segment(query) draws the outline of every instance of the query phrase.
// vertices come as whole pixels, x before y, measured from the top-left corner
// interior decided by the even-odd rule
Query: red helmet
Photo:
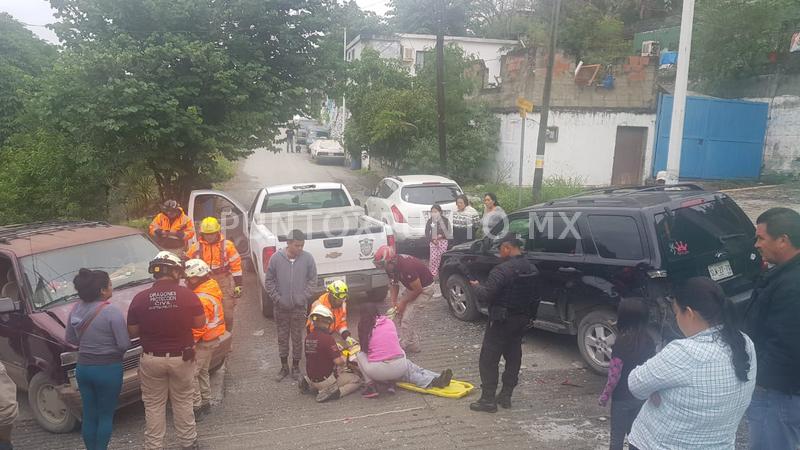
[[[396,257],[396,253],[394,248],[387,245],[383,245],[375,252],[374,259],[374,264],[379,265],[385,265],[386,263],[394,261]]]

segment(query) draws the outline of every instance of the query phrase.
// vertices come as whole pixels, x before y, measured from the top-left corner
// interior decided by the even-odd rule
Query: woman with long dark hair
[[[113,419],[122,385],[123,373],[122,359],[130,345],[130,341],[124,316],[122,312],[107,300],[112,296],[113,290],[108,273],[98,270],[80,269],[73,281],[75,289],[81,299],[70,312],[66,332],[67,341],[78,347],[78,357],[76,370],[76,376],[83,406],[82,435],[87,450],[103,450],[107,448],[112,433]]]
[[[679,327],[686,338],[672,341],[658,354],[631,372],[629,376],[629,389],[634,396],[642,400],[648,399],[634,422],[629,438],[632,449],[734,449],[736,432],[742,417],[750,402],[755,386],[756,362],[754,346],[750,338],[740,331],[734,306],[717,283],[706,277],[695,277],[676,287],[672,308]]]
[[[366,302],[360,306],[360,317],[358,328],[361,351],[357,355],[358,366],[367,385],[362,395],[366,398],[373,398],[379,395],[376,383],[381,382],[393,383],[399,381],[408,382],[423,388],[438,387],[442,388],[449,385],[453,375],[452,370],[448,368],[439,374],[421,367],[408,360],[400,344],[395,325],[391,319],[380,313],[376,303]]]
[[[456,199],[456,209],[453,213],[452,219],[453,229],[453,245],[457,245],[472,240],[476,238],[480,222],[480,215],[475,208],[471,207],[468,197],[464,194],[460,194]]]
[[[485,194],[483,199],[484,209],[483,215],[481,219],[481,223],[484,236],[490,236],[497,225],[507,220],[506,213],[499,203],[496,194],[490,192]],[[505,235],[505,230],[502,230],[493,237],[497,237]]]
[[[622,450],[625,436],[630,433],[632,424],[644,402],[634,397],[628,388],[628,378],[631,371],[636,367],[646,361],[655,354],[655,345],[647,331],[649,312],[647,306],[641,298],[625,298],[620,301],[617,311],[617,328],[619,334],[613,346],[606,387],[599,398],[599,404],[604,407],[612,398],[610,428],[610,450]]]

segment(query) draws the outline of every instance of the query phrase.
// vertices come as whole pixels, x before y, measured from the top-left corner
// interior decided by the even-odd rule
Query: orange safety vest
[[[195,235],[194,225],[192,220],[181,210],[181,214],[174,220],[170,220],[164,213],[160,213],[155,216],[149,227],[149,233],[152,238],[157,239],[155,232],[157,230],[162,230],[172,232],[184,231],[184,248]]]
[[[220,288],[217,282],[213,279],[209,279],[195,288],[194,292],[199,298],[202,304],[206,318],[206,325],[201,328],[193,328],[192,331],[195,342],[202,341],[210,341],[216,339],[226,331],[222,301],[223,296]]]
[[[242,276],[242,262],[239,254],[234,244],[220,235],[219,241],[213,244],[206,242],[201,236],[198,241],[192,244],[186,253],[187,259],[199,258],[206,262],[215,274],[227,272],[234,276]]]
[[[337,308],[332,307],[330,299],[330,293],[325,293],[316,300],[312,305],[310,310],[312,311],[318,305],[322,305],[331,310],[334,316],[334,322],[332,326],[333,331],[340,334],[348,330],[346,303],[342,303],[341,307]],[[307,321],[307,328],[309,332],[313,331],[314,327],[313,323],[310,318]]]

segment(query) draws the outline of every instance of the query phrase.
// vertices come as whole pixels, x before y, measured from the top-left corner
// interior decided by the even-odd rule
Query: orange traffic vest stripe
[[[202,304],[206,318],[206,325],[201,328],[195,328],[192,330],[195,341],[210,341],[219,337],[226,331],[224,317],[224,312],[222,302],[223,295],[217,281],[210,279],[195,288],[194,291],[199,298]]]

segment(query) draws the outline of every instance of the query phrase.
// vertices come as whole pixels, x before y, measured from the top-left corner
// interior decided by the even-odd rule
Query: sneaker
[[[362,393],[362,397],[367,398],[376,398],[380,395],[376,388],[374,384],[368,384]]]
[[[187,447],[180,447],[184,450],[198,450],[200,449],[199,444],[196,440],[194,443]]]
[[[285,366],[282,366],[280,370],[276,376],[275,379],[276,382],[281,382],[285,377],[289,375],[290,371],[289,372],[289,367],[284,365]]]
[[[387,393],[391,395],[395,395],[396,393],[396,387],[395,383],[391,382],[393,383],[389,383],[389,385],[387,388]]]
[[[320,403],[341,398],[341,393],[339,389],[334,384],[333,389],[328,389],[322,392],[317,395],[316,401]]]
[[[431,382],[430,386],[437,388],[444,388],[448,387],[452,379],[453,374],[451,369],[446,369],[436,378]]]
[[[292,379],[296,381],[299,379],[300,375],[300,370],[299,366],[293,366],[291,369],[290,375]]]

